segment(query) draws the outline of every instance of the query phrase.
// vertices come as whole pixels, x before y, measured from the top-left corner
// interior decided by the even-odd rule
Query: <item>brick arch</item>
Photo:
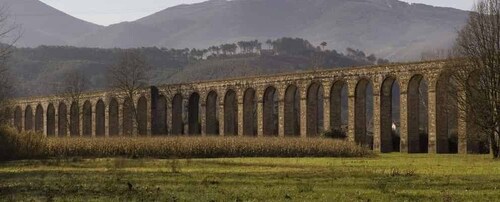
[[[174,135],[180,135],[184,134],[184,130],[183,111],[183,98],[182,94],[178,93],[177,92],[172,99],[172,128],[171,133]]]
[[[56,114],[54,105],[51,103],[48,104],[46,115],[46,123],[47,127],[46,129],[46,133],[48,137],[54,137],[56,134]]]
[[[380,87],[380,139],[380,146],[381,152],[387,153],[388,152],[400,151],[400,142],[398,140],[396,135],[399,135],[397,129],[393,132],[393,124],[399,123],[399,120],[395,121],[397,119],[400,109],[401,108],[396,109],[397,106],[400,106],[399,97],[400,86],[397,77],[389,75],[383,81]]]
[[[408,83],[408,87],[407,94],[408,98],[407,105],[407,121],[408,151],[410,153],[427,153],[428,151],[429,136],[428,133],[428,112],[427,108],[428,102],[428,87],[427,82],[425,78],[422,74],[414,74],[410,79]]]
[[[119,129],[119,124],[120,126],[119,119],[119,104],[116,98],[111,98],[109,103],[108,110],[108,124],[109,136],[118,136],[120,132]]]
[[[92,103],[88,100],[86,101],[85,101],[83,105],[82,118],[82,135],[87,137],[91,137],[92,136],[93,124],[93,117]]]
[[[68,115],[67,106],[64,102],[60,102],[58,108],[58,121],[57,119],[58,125],[58,136],[61,137],[66,137],[68,133]]]
[[[220,135],[219,130],[218,111],[218,105],[219,107],[218,100],[218,95],[216,91],[210,91],[207,96],[206,101],[206,134],[209,135]]]
[[[200,95],[198,92],[194,92],[190,95],[188,103],[188,131],[189,135],[201,135],[201,131],[200,110]]]
[[[14,125],[16,129],[20,132],[23,130],[23,116],[22,114],[23,112],[20,106],[17,106],[14,111]]]
[[[33,121],[34,123],[33,116],[33,111],[31,106],[29,105],[28,105],[25,110],[24,123],[24,130],[27,131],[32,131],[34,129],[33,126]]]
[[[144,96],[142,96],[138,99],[137,104],[136,114],[137,122],[137,129],[138,135],[144,136],[148,134],[148,99]]]
[[[294,84],[290,84],[287,88],[285,92],[284,101],[284,132],[285,136],[289,136],[296,137],[300,136],[300,92],[298,87]]]
[[[368,111],[373,109],[373,100],[368,100],[371,98],[373,99],[372,93],[373,89],[373,86],[370,80],[366,78],[362,78],[358,80],[355,91],[355,104],[354,108],[355,120],[354,126],[355,138],[355,142],[360,145],[373,147],[373,136],[370,136],[369,132],[374,132],[369,130],[369,125],[374,122]]]
[[[101,99],[99,99],[95,107],[95,135],[98,137],[103,137],[105,136],[106,128],[106,122],[105,118],[106,108],[103,100]]]
[[[245,90],[243,100],[243,130],[244,136],[257,136],[257,104],[256,93],[255,89],[251,88],[249,88]]]
[[[307,103],[307,125],[306,123],[307,131],[307,135],[311,137],[318,137],[323,129],[323,123],[324,119],[323,115],[324,105],[323,98],[324,100],[324,92],[322,84],[319,82],[313,81],[307,89],[307,98],[306,96]]]
[[[225,95],[224,102],[224,135],[229,136],[234,136],[238,135],[238,102],[236,90],[228,89]]]
[[[265,89],[262,100],[263,100],[263,132],[264,136],[278,136],[279,129],[278,114],[278,98],[278,93],[277,89],[273,86],[270,86]]]
[[[347,133],[346,127],[342,127],[348,125],[348,118],[347,120],[348,112],[348,83],[342,79],[338,81],[334,82],[331,88],[330,95],[330,126],[333,132],[338,133]]]
[[[38,104],[35,110],[34,128],[37,133],[43,133],[44,129],[44,110],[42,105],[40,104]]]

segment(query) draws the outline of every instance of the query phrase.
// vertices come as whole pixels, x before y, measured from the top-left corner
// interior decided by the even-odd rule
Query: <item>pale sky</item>
[[[64,12],[81,19],[101,25],[106,25],[113,24],[125,21],[133,21],[162,10],[166,8],[181,4],[188,4],[206,1],[204,0],[40,0],[43,2]],[[415,3],[422,3],[437,6],[448,7],[452,7],[464,10],[471,10],[474,0],[403,0],[403,1]]]

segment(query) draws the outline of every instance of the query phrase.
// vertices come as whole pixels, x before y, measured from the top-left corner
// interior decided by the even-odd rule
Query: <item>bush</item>
[[[50,157],[73,157],[96,158],[119,157],[126,157],[141,158],[145,157],[156,158],[215,158],[238,157],[357,157],[372,156],[373,154],[369,149],[359,147],[353,143],[345,141],[326,139],[282,138],[255,138],[233,137],[141,137],[134,138],[125,137],[118,137],[114,138],[104,138],[100,139],[90,138],[61,138],[49,139],[48,150],[47,152]]]
[[[28,159],[41,158],[45,157],[47,149],[48,149],[46,139],[42,135],[32,132],[20,132],[10,127],[4,126],[0,126],[0,161],[16,160],[21,159]]]
[[[328,131],[323,134],[323,135],[325,138],[338,139],[344,140],[347,139],[347,133],[342,130],[333,129],[333,130]]]

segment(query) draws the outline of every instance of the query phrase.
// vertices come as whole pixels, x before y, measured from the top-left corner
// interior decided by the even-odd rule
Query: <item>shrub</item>
[[[90,158],[123,157],[130,157],[141,158],[145,157],[156,158],[215,158],[238,157],[358,157],[371,156],[374,154],[369,150],[358,146],[353,143],[343,141],[327,139],[283,138],[255,138],[233,137],[138,137],[134,138],[130,137],[116,137],[114,138],[103,138],[99,139],[91,138],[61,138],[49,139],[48,144],[48,155],[52,157],[74,157],[76,156]]]
[[[45,157],[47,149],[47,143],[45,138],[41,135],[34,132],[20,132],[10,127],[4,126],[0,126],[0,161],[12,160],[23,159],[29,159],[40,158]]]

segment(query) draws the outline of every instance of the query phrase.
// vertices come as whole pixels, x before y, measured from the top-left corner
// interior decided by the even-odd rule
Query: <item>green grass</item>
[[[342,200],[359,201],[500,201],[500,161],[494,161],[488,156],[426,155],[384,154],[379,157],[369,158],[254,158],[160,160],[148,159],[80,159],[76,158],[64,160],[17,161],[0,164],[0,201],[26,201],[30,200],[41,201],[202,201],[334,201]],[[130,190],[128,184],[133,185]]]

